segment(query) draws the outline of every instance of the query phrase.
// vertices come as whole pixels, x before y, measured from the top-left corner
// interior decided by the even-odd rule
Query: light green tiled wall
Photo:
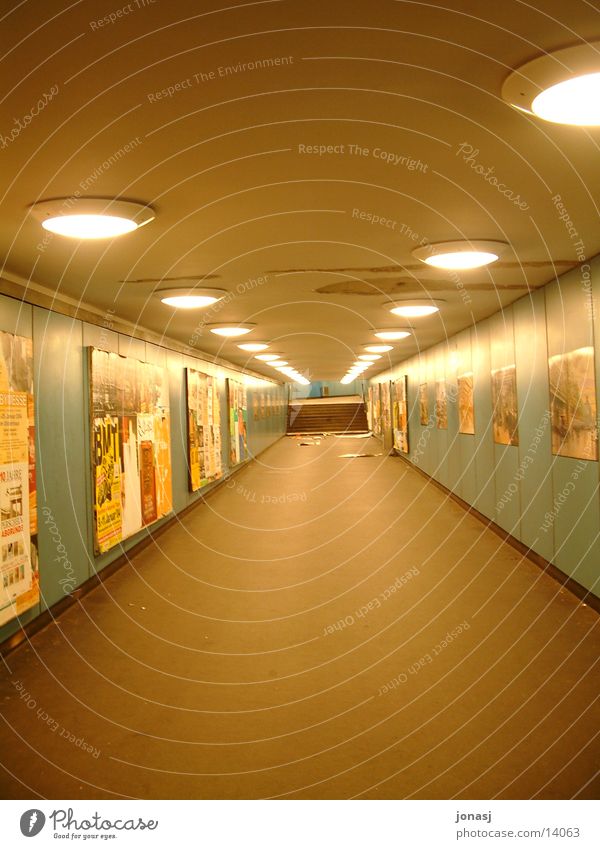
[[[408,374],[410,460],[483,514],[597,595],[600,584],[600,510],[598,462],[552,456],[549,411],[548,357],[586,346],[595,346],[597,410],[600,400],[598,392],[600,369],[600,257],[584,268],[578,268],[469,329],[372,379],[374,383]],[[491,369],[516,364],[519,417],[519,446],[495,445],[492,429]],[[445,374],[448,394],[448,431],[419,425],[418,384],[428,382],[430,415],[435,411],[435,381]],[[468,370],[474,373],[475,436],[458,434],[458,405],[455,391],[457,375]]]
[[[224,470],[228,469],[227,403],[225,391],[226,370],[156,345],[77,320],[0,295],[0,330],[33,338],[36,419],[37,483],[41,604],[20,617],[23,624],[33,619],[44,609],[57,602],[72,585],[60,580],[72,576],[77,587],[160,526],[160,522],[124,541],[122,545],[100,556],[94,556],[91,509],[92,495],[89,438],[87,347],[93,346],[167,366],[169,374],[171,429],[171,454],[174,512],[178,512],[206,494],[211,486],[193,494],[188,491],[185,381],[184,368],[188,366],[219,375]],[[285,397],[285,387],[246,377],[248,398],[248,445],[251,456],[258,454],[286,432],[285,414],[254,421],[252,414],[253,392],[268,391],[272,397]],[[0,642],[18,629],[18,622],[13,620],[0,628]],[[57,560],[57,530],[68,557],[68,574],[63,560]],[[44,516],[51,516],[52,522],[44,522]]]

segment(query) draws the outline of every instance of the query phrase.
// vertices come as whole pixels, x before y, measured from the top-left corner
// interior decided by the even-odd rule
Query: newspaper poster
[[[247,413],[246,386],[237,381],[230,378],[227,381],[229,416],[230,458],[230,465],[236,465],[248,459],[247,438]]]
[[[554,356],[549,358],[549,371],[552,454],[584,460],[598,460],[598,438],[594,359],[594,349],[590,346]]]
[[[0,331],[0,626],[39,603],[39,582],[37,548],[37,522],[34,403],[33,398],[33,352],[31,339]]]
[[[445,380],[437,380],[435,386],[436,391],[435,404],[435,409],[437,428],[440,429],[448,429],[447,408],[447,401],[446,384]]]
[[[220,403],[217,378],[189,368],[186,371],[187,401],[189,489],[194,492],[222,476],[221,442],[220,431]]]
[[[116,417],[108,416],[94,420],[93,435],[93,454],[95,477],[94,475],[95,490],[94,494],[96,537],[98,549],[101,553],[110,549],[122,539],[122,514],[121,491],[122,483],[120,453],[119,426]]]
[[[421,426],[427,426],[429,423],[428,383],[423,383],[419,385],[419,418]]]
[[[89,348],[89,359],[92,435],[92,478],[94,485],[94,533],[96,554],[106,552],[141,529],[168,514],[172,509],[172,492],[168,376],[165,368],[94,348]]]
[[[459,433],[474,435],[475,431],[474,408],[474,396],[473,373],[469,372],[458,376],[457,380],[458,384],[459,420]]]
[[[518,427],[518,412],[516,374],[516,366],[514,364],[491,371],[492,390],[492,418],[494,443],[500,444],[518,446],[519,442]]]
[[[404,375],[393,383],[393,407],[392,411],[393,419],[393,447],[397,450],[407,454],[409,450],[408,435],[408,416],[407,393],[407,376]]]

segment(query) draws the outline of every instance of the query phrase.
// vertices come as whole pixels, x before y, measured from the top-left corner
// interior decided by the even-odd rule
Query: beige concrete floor
[[[88,596],[8,658],[1,687],[0,782],[3,797],[94,798],[532,798],[597,797],[598,748],[592,742],[598,725],[598,616],[397,458],[340,459],[345,452],[381,450],[378,441],[330,438],[305,448],[290,438],[280,441]],[[36,704],[29,709],[17,686]]]

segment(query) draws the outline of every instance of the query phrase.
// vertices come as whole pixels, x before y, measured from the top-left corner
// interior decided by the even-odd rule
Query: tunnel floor
[[[329,437],[321,440],[283,438],[210,495],[123,567],[5,659],[1,684],[0,787],[4,798],[265,798],[464,799],[597,798],[598,656],[598,615],[401,460],[383,455],[378,440]],[[352,452],[379,455],[343,459]]]

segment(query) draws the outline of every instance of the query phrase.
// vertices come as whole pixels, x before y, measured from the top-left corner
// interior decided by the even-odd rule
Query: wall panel
[[[184,366],[188,364],[195,369],[218,376],[221,407],[222,441],[224,452],[224,476],[228,474],[227,403],[224,391],[227,373],[247,383],[250,405],[253,391],[267,391],[284,399],[287,387],[240,374],[232,370],[112,331],[110,313],[102,326],[89,324],[0,294],[0,329],[33,338],[36,417],[37,484],[41,605],[26,612],[20,619],[25,623],[56,602],[161,526],[159,522],[129,538],[103,555],[94,556],[92,520],[92,491],[89,432],[89,398],[87,348],[91,346],[165,366],[169,373],[171,432],[171,458],[174,511],[178,512],[205,495],[216,484],[211,484],[194,494],[188,491],[187,464],[187,428]],[[286,410],[279,415],[248,422],[248,444],[251,456],[259,453],[285,433]],[[0,628],[0,642],[20,628],[16,619]]]
[[[87,418],[87,399],[83,391],[84,365],[81,323],[70,318],[35,307],[33,313],[34,389],[36,409],[36,434],[37,440],[36,473],[39,535],[40,589],[43,609],[58,601],[89,577],[93,550],[88,547],[91,525],[85,470],[89,465],[89,451],[84,423]]]
[[[544,291],[538,291],[514,304],[515,340],[515,353],[517,372],[517,388],[520,412],[519,420],[520,429],[519,461],[521,500],[521,541],[548,560],[552,560],[554,553],[554,539],[553,528],[542,531],[545,514],[552,506],[552,471],[548,460],[551,454],[546,324]]]
[[[548,358],[599,343],[600,337],[600,258],[596,258],[454,337],[395,366],[390,375],[409,373],[409,459],[484,515],[597,595],[600,581],[600,510],[598,461],[552,455]],[[518,445],[495,444],[492,425],[492,370],[515,363],[520,437]],[[458,373],[472,370],[474,377],[475,436],[458,434],[458,413],[454,390]],[[435,381],[445,373],[448,393],[448,431],[438,430],[435,421]],[[424,428],[419,421],[418,385],[428,383],[428,397],[433,426]],[[596,377],[596,421],[600,407],[600,350],[594,345]],[[372,379],[378,383],[389,376],[384,372]]]

